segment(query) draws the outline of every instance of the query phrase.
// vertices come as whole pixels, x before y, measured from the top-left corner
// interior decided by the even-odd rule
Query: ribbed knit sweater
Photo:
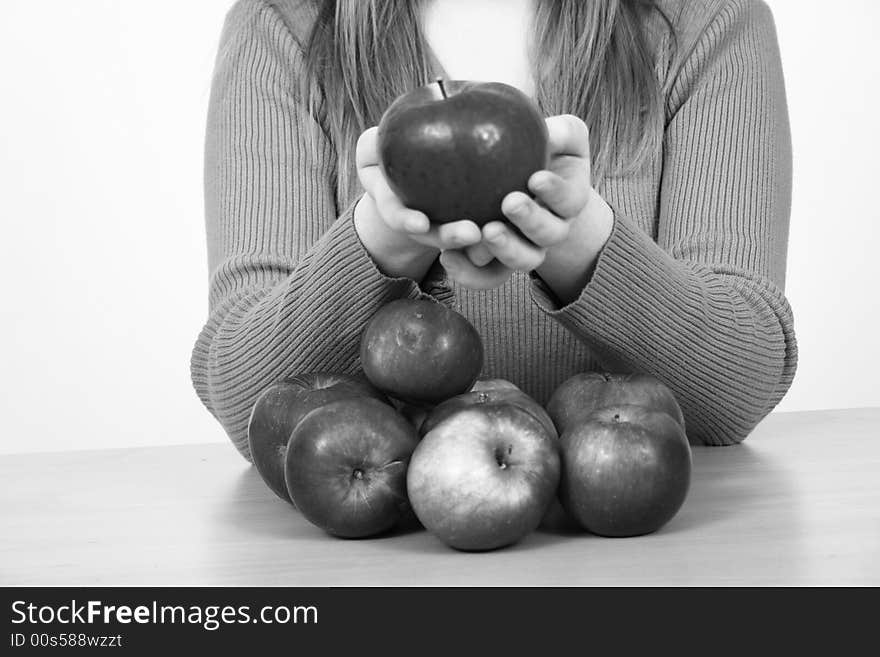
[[[365,249],[353,227],[353,207],[362,189],[342,199],[337,183],[338,158],[322,118],[309,116],[297,83],[304,70],[302,44],[314,14],[304,0],[240,0],[227,15],[213,77],[206,136],[205,193],[210,286],[209,316],[192,352],[191,373],[197,394],[246,458],[248,414],[261,390],[289,373],[319,370],[354,372],[359,368],[359,340],[364,325],[383,304],[400,297],[438,296],[475,324],[485,344],[484,376],[509,379],[544,404],[558,384],[575,373],[593,370],[649,372],[670,386],[681,403],[690,439],[718,445],[740,442],[783,397],[795,374],[797,354],[792,315],[784,290],[791,187],[791,144],[781,65],[772,13],[758,0],[669,0],[663,5],[677,32],[675,54],[659,73],[665,96],[665,136],[662,152],[635,174],[605,180],[598,190],[614,211],[614,228],[580,297],[562,307],[537,279],[517,272],[502,288],[478,292],[449,281],[429,282],[384,276]],[[316,120],[323,136],[316,153],[307,150],[305,139]]]

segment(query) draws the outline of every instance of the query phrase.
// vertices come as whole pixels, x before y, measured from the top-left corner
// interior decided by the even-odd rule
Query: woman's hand
[[[403,276],[418,280],[422,279],[440,251],[465,248],[478,244],[482,238],[481,230],[474,222],[465,220],[432,226],[424,213],[405,207],[389,186],[380,168],[377,144],[377,128],[373,127],[363,132],[357,143],[356,156],[358,176],[365,193],[357,203],[354,214],[355,228],[363,244],[382,272],[389,276]]]
[[[466,287],[485,289],[502,285],[513,271],[536,271],[564,304],[576,298],[588,281],[599,254],[613,228],[613,212],[591,186],[589,136],[587,127],[581,119],[569,114],[547,118],[551,159],[547,170],[538,171],[529,178],[528,186],[535,199],[521,192],[508,193],[502,204],[502,211],[513,226],[497,221],[486,224],[482,230],[482,243],[465,248],[465,252],[445,250],[440,259],[450,276]]]

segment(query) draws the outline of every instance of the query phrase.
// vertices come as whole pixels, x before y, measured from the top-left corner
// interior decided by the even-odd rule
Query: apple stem
[[[443,99],[447,99],[447,95],[444,84],[443,78],[439,77],[436,80],[436,81],[440,89]]]
[[[508,465],[505,458],[503,448],[501,449],[496,449],[495,456],[496,462],[501,470],[507,469]],[[512,453],[512,448],[513,447],[509,446],[507,452],[508,454]]]
[[[364,474],[362,470],[360,468],[356,468],[353,472],[353,477],[358,480],[363,479]]]

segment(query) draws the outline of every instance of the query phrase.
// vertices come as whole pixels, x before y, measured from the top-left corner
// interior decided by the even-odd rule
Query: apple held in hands
[[[680,509],[689,489],[692,463],[690,447],[682,426],[666,413],[632,405],[620,405],[602,409],[577,421],[564,432],[560,438],[562,469],[559,493],[562,504],[568,513],[589,531],[601,535],[615,537],[635,536],[652,532],[666,524]]]
[[[385,112],[378,127],[378,145],[381,167],[390,187],[406,206],[424,212],[431,221],[439,223],[469,219],[480,225],[492,220],[504,220],[500,203],[508,193],[515,191],[529,193],[527,182],[532,174],[547,167],[549,154],[547,126],[534,102],[516,88],[502,83],[440,80],[411,91],[399,97]]]
[[[265,483],[281,498],[290,501],[284,477],[284,462],[290,435],[300,420],[311,411],[329,402],[355,397],[370,397],[387,403],[387,398],[375,388],[361,375],[351,375],[317,372],[290,376],[266,388],[257,399],[252,410],[248,426],[248,442],[253,463]]]
[[[559,479],[560,465],[557,442],[531,413],[510,404],[493,404],[463,409],[436,426],[421,440],[413,455],[407,476],[407,487],[411,504],[420,522],[432,533],[449,546],[463,550],[488,550],[514,543],[536,529],[555,495]]]
[[[596,372],[587,372],[572,376],[561,384],[554,392],[547,404],[547,410],[560,434],[583,417],[603,407],[626,404],[637,405],[667,413],[683,427],[685,426],[683,414],[672,391],[658,379],[648,374],[612,374]]]
[[[401,299],[386,304],[371,318],[362,335],[360,357],[364,372],[371,383],[384,392],[400,400],[417,405],[435,404],[457,394],[467,391],[478,377],[483,363],[483,346],[478,332],[464,317],[436,301]]]
[[[415,428],[391,407],[377,400],[360,397],[332,402],[315,409],[298,423],[291,436],[285,460],[285,480],[292,501],[309,521],[333,535],[348,538],[366,537],[388,530],[406,515],[410,509],[406,492],[406,473],[410,458],[418,442]]]

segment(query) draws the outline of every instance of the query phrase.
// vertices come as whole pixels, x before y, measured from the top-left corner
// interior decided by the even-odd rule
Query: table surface
[[[626,539],[601,538],[551,522],[512,547],[485,553],[463,553],[447,548],[424,530],[400,531],[375,539],[345,540],[332,538],[307,522],[294,509],[274,496],[228,443],[0,456],[0,585],[287,585],[292,586],[407,585],[880,585],[880,408],[771,414],[742,445],[725,448],[694,447],[693,479],[688,498],[677,516],[656,534]]]

